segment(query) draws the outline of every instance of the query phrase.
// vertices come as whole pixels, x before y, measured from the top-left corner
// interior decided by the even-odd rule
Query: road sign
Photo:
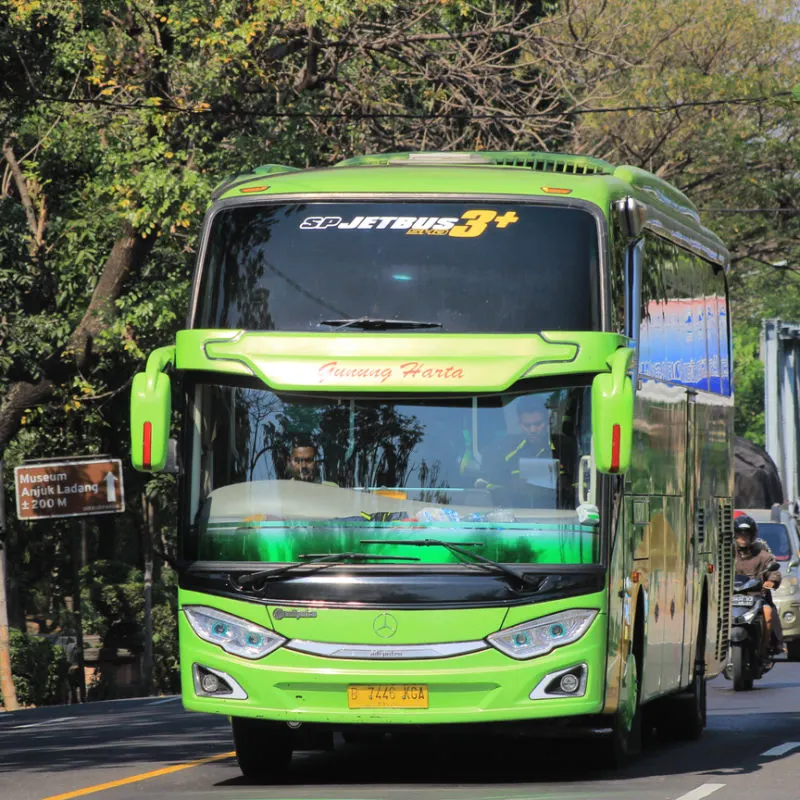
[[[15,479],[17,514],[18,519],[25,520],[113,513],[122,513],[125,509],[121,459],[99,459],[76,461],[52,462],[15,467]]]

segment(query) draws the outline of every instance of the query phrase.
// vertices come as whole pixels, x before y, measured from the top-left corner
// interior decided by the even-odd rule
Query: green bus
[[[320,170],[264,165],[218,186],[203,225],[187,323],[173,344],[154,351],[133,384],[131,406],[132,463],[140,471],[175,470],[179,476],[179,630],[183,704],[187,709],[229,716],[239,764],[245,776],[269,779],[288,767],[293,751],[329,747],[336,731],[349,738],[423,731],[591,736],[610,764],[637,754],[645,728],[684,738],[698,737],[705,724],[706,681],[720,672],[726,659],[732,567],[733,403],[726,250],[682,192],[646,171],[585,156],[530,152],[427,152],[360,156]],[[170,440],[174,381],[180,431]]]

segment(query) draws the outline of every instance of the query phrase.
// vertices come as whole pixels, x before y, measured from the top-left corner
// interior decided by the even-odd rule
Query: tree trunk
[[[9,631],[6,598],[6,553],[4,545],[6,530],[5,503],[5,496],[3,480],[3,462],[0,458],[0,691],[2,692],[4,708],[8,711],[15,711],[18,707],[11,666]]]

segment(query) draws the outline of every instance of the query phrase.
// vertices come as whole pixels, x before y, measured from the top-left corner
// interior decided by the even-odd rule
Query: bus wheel
[[[688,741],[698,739],[706,725],[707,719],[707,696],[705,655],[706,626],[705,622],[706,616],[703,612],[700,623],[695,656],[693,680],[689,687],[678,695],[667,698],[660,703],[659,732],[672,739]]]
[[[616,768],[624,766],[640,754],[642,747],[643,723],[643,715],[639,700],[640,692],[638,663],[636,658],[632,652],[626,660],[625,675],[623,682],[623,693],[620,699],[620,705],[613,719],[611,733],[602,742],[600,753],[602,765]]]
[[[253,719],[232,717],[231,723],[236,756],[242,773],[246,778],[262,782],[280,780],[288,770],[292,756],[292,733],[285,724]]]
[[[697,740],[701,735],[706,725],[707,696],[706,692],[705,665],[704,659],[698,659],[695,663],[695,670],[693,680],[687,690],[676,696],[670,697],[662,701],[663,705],[659,708],[660,712],[658,726],[659,732],[672,739],[686,741]]]

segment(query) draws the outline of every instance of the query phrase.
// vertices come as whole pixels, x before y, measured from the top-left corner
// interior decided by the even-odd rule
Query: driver
[[[758,529],[756,521],[747,514],[739,514],[734,520],[734,534],[736,547],[735,560],[735,572],[763,582],[763,592],[765,601],[764,612],[767,634],[763,645],[762,656],[766,656],[774,632],[778,652],[782,651],[782,641],[779,617],[772,598],[770,589],[777,589],[781,582],[780,568],[769,550],[757,539]]]
[[[320,483],[319,467],[316,447],[310,440],[302,439],[295,439],[292,444],[287,464],[287,477],[294,480],[316,483]]]

